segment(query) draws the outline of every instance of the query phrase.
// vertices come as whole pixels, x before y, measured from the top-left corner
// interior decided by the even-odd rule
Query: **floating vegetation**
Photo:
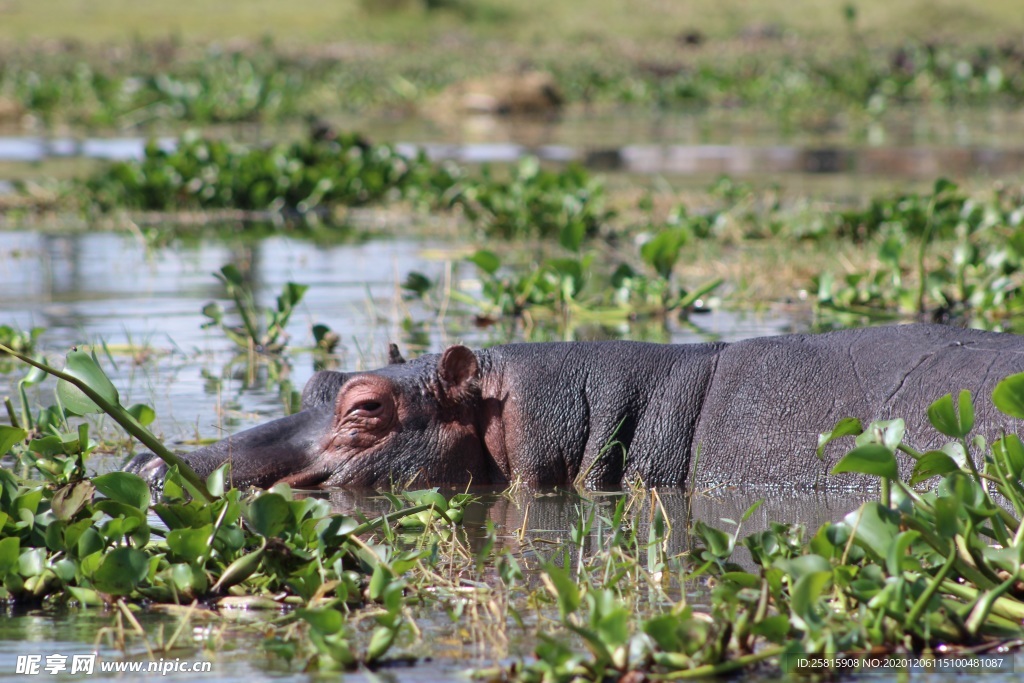
[[[316,50],[296,55],[270,43],[226,50],[217,46],[202,50],[163,41],[106,51],[70,47],[58,52],[44,50],[8,51],[0,66],[0,91],[15,109],[50,124],[64,123],[122,128],[170,122],[198,125],[217,123],[300,121],[311,115],[372,110],[406,110],[419,104],[430,115],[434,96],[448,86],[507,70],[508,56],[523,47],[510,44],[496,56],[451,49],[344,58]],[[990,106],[1024,101],[1024,64],[1017,43],[974,45],[912,41],[898,46],[869,46],[851,23],[853,41],[820,49],[808,44],[753,51],[738,45],[706,52],[699,50],[684,55],[655,52],[649,56],[623,52],[610,59],[606,48],[522,53],[518,60],[552,75],[567,104],[599,102],[666,108],[693,107],[749,107],[785,118],[827,110],[877,113],[906,104]]]
[[[259,310],[251,290],[237,267],[231,264],[223,266],[215,275],[224,285],[228,295],[234,301],[236,310],[242,322],[242,326],[233,326],[226,323],[224,309],[215,301],[204,306],[202,313],[210,320],[202,327],[217,327],[244,352],[278,354],[282,352],[287,342],[286,326],[295,308],[302,299],[309,286],[290,282],[286,283],[276,301],[276,309]],[[329,331],[321,328],[317,341],[319,345]],[[265,324],[260,324],[260,317],[265,318]]]
[[[1024,568],[1024,443],[1011,433],[991,443],[971,437],[975,409],[969,392],[941,397],[927,409],[931,424],[951,442],[937,450],[919,453],[903,442],[904,424],[899,418],[866,426],[846,418],[818,442],[855,438],[854,445],[832,472],[879,478],[881,495],[834,523],[827,523],[809,535],[800,526],[772,523],[764,530],[741,537],[741,528],[761,505],[755,502],[728,532],[696,521],[689,551],[679,556],[668,550],[673,529],[657,494],[634,491],[611,504],[585,503],[564,544],[530,547],[529,553],[495,552],[494,526],[472,554],[449,540],[472,503],[471,496],[424,491],[388,496],[394,512],[368,520],[331,513],[326,500],[294,497],[286,486],[246,494],[229,488],[230,472],[222,469],[200,482],[119,405],[117,391],[89,353],[72,352],[60,372],[13,351],[18,358],[58,377],[58,409],[65,419],[101,409],[172,464],[159,501],[140,477],[120,471],[88,478],[80,465],[89,452],[53,452],[40,480],[0,468],[0,590],[8,601],[112,606],[123,615],[131,603],[231,602],[270,607],[274,629],[263,642],[268,653],[318,668],[343,669],[386,662],[416,629],[411,622],[420,607],[444,608],[454,621],[473,620],[471,628],[524,629],[534,655],[475,675],[527,681],[605,680],[710,676],[753,667],[810,673],[899,654],[933,658],[979,655],[1021,642],[1024,598],[1019,586]],[[1024,419],[1024,374],[1003,379],[991,396],[996,408],[1014,419]],[[24,440],[3,432],[3,451],[23,458]],[[899,478],[897,451],[916,461],[908,480]],[[473,590],[462,590],[443,577],[451,570]]]
[[[388,145],[371,145],[356,133],[322,140],[312,136],[298,142],[261,147],[248,147],[191,133],[180,138],[172,149],[163,149],[155,140],[148,143],[143,160],[113,163],[84,182],[89,202],[104,210],[123,208],[156,211],[228,208],[246,210],[263,210],[310,215],[324,207],[335,205],[357,206],[380,200],[391,194],[401,196],[404,186],[423,183],[422,175],[435,172],[423,156],[407,158]]]

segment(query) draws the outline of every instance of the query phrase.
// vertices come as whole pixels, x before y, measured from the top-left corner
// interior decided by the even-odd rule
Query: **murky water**
[[[459,269],[459,246],[439,239],[352,236],[326,244],[280,235],[253,240],[238,237],[183,239],[157,246],[140,234],[82,231],[49,233],[0,231],[0,323],[23,329],[45,327],[40,344],[54,365],[70,346],[93,344],[126,403],[145,402],[157,409],[156,433],[170,444],[223,436],[283,413],[282,391],[299,390],[314,371],[312,325],[325,323],[340,335],[338,364],[351,370],[384,363],[388,342],[396,341],[408,353],[435,351],[454,341],[480,346],[519,339],[517,330],[476,327],[450,311],[445,317],[403,297],[398,283],[413,269],[472,292],[472,269]],[[857,140],[828,128],[795,131],[786,136],[760,130],[756,120],[709,120],[683,116],[644,118],[599,115],[504,129],[500,121],[476,120],[453,125],[376,121],[373,137],[426,145],[433,156],[468,161],[512,161],[528,151],[560,162],[575,157],[597,168],[646,173],[822,174],[924,177],[961,172],[1003,175],[1024,168],[1024,115],[993,111],[981,125],[952,114],[943,120],[896,117]],[[260,304],[269,305],[288,280],[311,286],[288,328],[291,349],[283,365],[249,364],[218,329],[204,329],[203,305],[215,300],[231,311],[223,289],[212,273],[229,262],[242,268]],[[105,661],[150,661],[140,640],[119,646],[113,612],[19,609],[0,618],[0,680],[14,670],[18,654],[100,654]],[[165,660],[213,660],[210,674],[170,673],[167,680],[309,680],[314,677],[261,654],[261,634],[244,623],[266,617],[242,612],[211,617],[206,631],[187,630]],[[498,526],[499,542],[514,548],[527,565],[564,540],[580,500],[573,493],[512,496],[485,495],[465,521],[468,543],[481,538],[487,520]],[[490,665],[495,658],[517,653],[515,639],[501,652],[460,636],[446,614],[422,615],[423,641],[399,645],[422,659],[412,668],[392,668],[364,677],[400,680],[448,680],[470,665]],[[666,342],[725,341],[804,330],[807,323],[774,312],[741,314],[715,311],[650,332],[626,327],[574,329],[570,339],[650,335]],[[810,527],[841,517],[860,502],[859,494],[833,493],[771,496],[744,528],[751,532],[773,520],[801,522]],[[24,160],[80,155],[97,158],[129,158],[141,153],[140,138],[98,140],[0,139],[0,158]],[[758,495],[744,491],[713,491],[690,499],[666,494],[664,501],[675,528],[673,551],[685,550],[687,522],[697,518],[723,527],[722,519],[738,519]],[[178,616],[149,611],[140,615],[154,646],[160,628],[167,638],[179,625]],[[339,510],[373,510],[384,502],[347,492],[324,493]],[[0,367],[0,394],[13,395],[21,370]],[[93,460],[98,469],[117,468],[128,454],[116,453]],[[44,385],[32,397],[47,405],[52,385]],[[195,641],[213,637],[218,647],[206,652]],[[987,678],[994,683],[1016,679],[1008,674]],[[119,677],[96,673],[89,680]],[[530,543],[518,539],[523,528]]]
[[[571,111],[564,116],[546,119],[508,119],[486,116],[437,121],[421,118],[346,119],[333,122],[343,129],[364,131],[373,139],[392,141],[407,154],[423,149],[433,160],[452,160],[464,163],[511,163],[529,154],[553,162],[576,161],[596,170],[641,174],[715,176],[828,175],[928,179],[940,176],[1004,176],[1018,173],[1024,166],[1024,112],[997,108],[983,111],[950,109],[894,112],[876,120],[852,122],[832,120],[781,127],[749,112],[684,113],[670,112]],[[108,137],[0,137],[0,162],[33,162],[80,157],[104,160],[141,159],[149,135]],[[297,134],[293,131],[238,125],[220,132],[230,137],[255,143]],[[175,138],[164,134],[155,136],[160,147],[172,150]]]
[[[149,673],[147,677],[184,681],[341,680],[342,674],[311,674],[263,652],[261,645],[274,612],[226,609],[215,612],[200,609],[190,613],[185,628],[181,628],[184,610],[147,610],[136,615],[147,634],[146,640],[130,633],[131,627],[112,610],[8,608],[0,620],[0,680],[25,680],[4,675],[15,670],[19,656],[40,655],[44,667],[47,655],[64,655],[69,663],[75,655],[99,654],[94,675],[39,675],[48,680],[134,680],[141,675],[102,673],[100,663],[172,666],[178,663],[210,662],[209,673],[173,670],[166,674]],[[560,557],[567,544],[569,528],[592,503],[608,514],[622,493],[578,494],[566,491],[508,494],[481,493],[480,501],[468,510],[461,532],[464,546],[473,553],[481,546],[488,521],[496,526],[496,552],[510,548],[528,577],[547,560]],[[414,609],[420,637],[405,633],[395,650],[414,658],[415,664],[399,662],[373,673],[361,672],[343,675],[346,680],[425,681],[467,680],[466,671],[530,654],[532,644],[515,625],[485,621],[469,625],[450,619],[445,612],[432,605]],[[750,492],[720,491],[693,496],[663,492],[660,499],[674,526],[667,549],[672,555],[687,550],[686,525],[697,518],[729,531],[752,501]],[[836,520],[859,504],[863,494],[830,492],[793,501],[789,496],[770,497],[743,527],[744,532],[760,531],[771,521],[797,521],[813,529],[826,520]],[[369,515],[389,509],[382,498],[349,492],[313,493],[328,498],[338,511],[360,510]],[[596,550],[606,529],[595,523],[588,550]],[[992,683],[1018,681],[1013,672],[985,676]],[[915,680],[946,681],[948,676],[916,673]],[[687,599],[699,608],[705,595],[697,588]],[[647,515],[642,512],[634,517],[641,526]],[[1016,666],[1024,665],[1024,657],[1017,655]],[[161,649],[173,641],[174,648]]]
[[[4,231],[0,236],[0,322],[25,331],[38,325],[46,330],[40,342],[53,363],[60,365],[61,352],[77,345],[106,344],[111,355],[106,368],[121,391],[123,403],[145,402],[158,411],[157,432],[172,443],[198,436],[213,437],[251,424],[283,410],[278,387],[270,378],[276,371],[300,391],[314,371],[312,325],[325,323],[340,335],[339,364],[345,369],[363,369],[384,363],[388,342],[397,342],[405,352],[436,351],[455,341],[478,346],[513,340],[518,335],[496,328],[478,328],[451,314],[439,322],[437,313],[402,298],[399,283],[411,269],[435,278],[443,278],[456,252],[454,245],[427,240],[381,239],[326,245],[281,236],[252,241],[201,240],[177,243],[170,248],[150,248],[142,238],[105,232],[60,235]],[[204,329],[203,306],[217,300],[230,312],[233,306],[213,273],[229,262],[244,268],[259,303],[271,306],[286,281],[310,285],[288,328],[292,352],[279,370],[263,363],[251,368],[219,329]],[[776,334],[794,330],[796,324],[785,318],[717,312],[695,317],[689,326],[673,322],[663,333],[665,340],[680,343]],[[596,338],[629,334],[629,328],[577,329],[576,337]],[[451,277],[458,285],[472,288],[471,269],[454,268]],[[19,372],[0,374],[0,391],[11,394]]]

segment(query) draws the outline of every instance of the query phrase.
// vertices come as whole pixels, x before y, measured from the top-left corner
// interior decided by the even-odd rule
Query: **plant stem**
[[[26,363],[77,387],[102,410],[112,418],[128,432],[142,443],[170,467],[176,466],[183,477],[208,504],[215,499],[207,489],[205,483],[186,462],[168,449],[150,432],[136,421],[134,417],[119,405],[111,404],[83,381],[78,378],[53,368],[0,344],[0,350],[11,354]]]

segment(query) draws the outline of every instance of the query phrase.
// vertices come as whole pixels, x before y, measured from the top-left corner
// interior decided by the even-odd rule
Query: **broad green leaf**
[[[474,264],[483,271],[490,275],[494,275],[501,264],[500,258],[493,252],[486,250],[479,250],[465,259]]]
[[[920,537],[920,532],[914,530],[902,531],[890,546],[886,558],[886,562],[887,570],[890,576],[899,576],[904,569],[914,570],[915,569],[920,569],[919,563],[915,563],[907,554],[907,550],[916,539]]]
[[[206,480],[206,486],[209,493],[216,498],[223,496],[225,488],[226,473],[230,467],[230,463],[226,462],[211,473]]]
[[[1024,475],[1024,444],[1018,436],[1014,434],[1008,434],[1004,437],[992,443],[993,452],[997,459],[1001,459],[1008,471],[1014,478],[1021,479]]]
[[[394,641],[397,629],[383,626],[379,626],[374,631],[372,635],[367,649],[366,662],[368,664],[372,663],[381,658],[390,648]]]
[[[55,492],[51,501],[51,508],[58,520],[70,520],[92,497],[95,487],[88,481],[83,480],[63,486]]]
[[[387,587],[393,579],[393,574],[383,564],[379,562],[375,564],[368,587],[368,594],[371,600],[380,601],[384,596]]]
[[[831,563],[825,558],[818,555],[804,555],[791,559],[780,559],[775,561],[774,565],[797,581],[810,574],[825,572],[831,572]]]
[[[851,512],[844,517],[843,521],[854,533],[857,540],[867,549],[881,558],[885,557],[894,538],[900,532],[899,523],[899,513],[886,507],[875,501],[870,501],[863,504],[860,509]]]
[[[139,550],[127,547],[118,547],[106,554],[93,577],[93,584],[98,591],[114,595],[128,595],[148,576],[149,560],[146,554]]]
[[[28,434],[27,430],[4,425],[0,425],[0,457],[7,455],[17,443],[21,442],[26,438]]]
[[[724,559],[730,557],[733,550],[734,538],[730,535],[720,530],[710,526],[699,520],[694,523],[693,531],[704,543],[708,551],[717,558]]]
[[[939,475],[943,475],[960,469],[956,461],[945,452],[932,450],[927,452],[916,462],[910,482],[913,485]]]
[[[860,419],[848,417],[838,421],[832,430],[823,434],[819,435],[817,449],[816,453],[819,458],[823,458],[825,447],[834,440],[846,436],[855,436],[860,435],[863,431],[863,427]]]
[[[153,408],[144,404],[134,404],[127,408],[127,412],[133,416],[140,425],[147,427],[155,421],[156,414]]]
[[[188,563],[194,562],[207,553],[213,532],[213,525],[209,524],[195,529],[174,529],[168,532],[166,540],[169,549]]]
[[[230,587],[245,580],[258,569],[266,546],[266,539],[264,538],[259,548],[234,560],[224,571],[218,581],[213,587],[213,591],[218,592]]]
[[[104,372],[90,354],[80,351],[72,351],[67,354],[64,372],[82,381],[109,403],[115,406],[119,406],[119,396],[116,389]],[[103,411],[77,387],[67,381],[59,380],[57,386],[57,394],[66,411],[76,415],[84,415]]]
[[[545,575],[550,580],[549,591],[553,592],[563,619],[576,612],[580,605],[580,596],[579,587],[563,568],[549,564],[544,569]]]
[[[876,444],[870,444],[857,447],[848,453],[836,464],[830,473],[835,474],[850,472],[878,476],[893,480],[899,477],[897,462],[893,453],[884,446]]]
[[[287,500],[280,493],[264,493],[249,504],[248,509],[247,519],[257,533],[269,537],[277,536],[291,525],[291,511]]]
[[[239,287],[244,286],[244,280],[240,271],[234,264],[227,264],[220,269],[220,273],[226,282]]]
[[[342,628],[344,620],[341,612],[335,609],[325,608],[317,609],[297,609],[296,614],[310,624],[314,630],[324,635],[330,635],[339,632]]]
[[[11,570],[17,566],[20,553],[20,539],[16,536],[10,536],[0,540],[0,579],[7,575]]]
[[[993,391],[992,398],[994,405],[1003,413],[1019,419],[1024,419],[1024,373],[1019,373],[1010,376],[999,382]]]
[[[961,438],[967,435],[973,427],[974,419],[974,408],[969,391],[963,390],[958,396],[959,418],[954,410],[953,402],[951,394],[947,394],[932,403],[929,407],[927,412],[931,423],[938,431],[947,436]]]
[[[105,496],[117,502],[145,511],[150,506],[150,490],[148,484],[139,476],[129,472],[115,471],[93,478],[92,482],[96,489]]]
[[[793,612],[809,625],[817,624],[819,620],[814,608],[823,591],[833,576],[831,571],[819,571],[806,574],[797,580],[792,592],[791,604]]]
[[[754,624],[751,628],[751,632],[755,635],[761,636],[774,643],[781,643],[785,641],[790,629],[790,623],[786,616],[781,614],[766,617],[766,618]]]

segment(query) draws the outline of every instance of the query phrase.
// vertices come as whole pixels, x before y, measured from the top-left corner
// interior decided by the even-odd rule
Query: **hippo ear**
[[[396,343],[390,343],[388,349],[388,364],[404,364],[406,361],[402,356]]]
[[[465,346],[458,345],[450,347],[443,352],[438,365],[438,373],[445,398],[453,402],[459,402],[468,398],[478,390],[477,382],[479,375],[479,366],[475,354]]]

